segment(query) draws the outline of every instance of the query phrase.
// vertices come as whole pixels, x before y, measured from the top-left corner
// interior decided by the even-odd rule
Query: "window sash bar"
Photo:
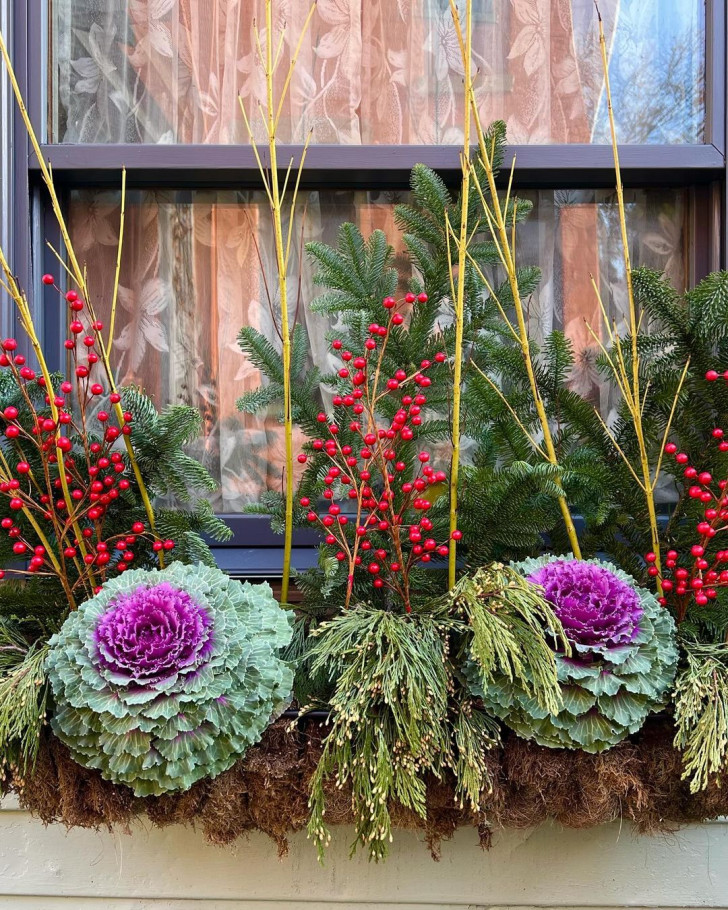
[[[119,186],[121,167],[127,167],[129,186],[221,186],[260,187],[260,179],[252,147],[229,145],[54,145],[42,145],[43,157],[50,161],[56,178],[69,185]],[[303,179],[307,187],[407,187],[412,166],[420,161],[452,179],[460,172],[459,148],[438,146],[348,146],[320,145],[309,147]],[[611,186],[614,180],[612,149],[606,145],[513,145],[508,148],[503,172],[507,172],[515,156],[519,184],[573,187],[586,185]],[[708,144],[667,146],[625,145],[619,148],[625,184],[647,186],[707,181],[725,178],[725,156],[715,145]],[[299,162],[302,151],[301,145],[281,145],[278,160]],[[31,158],[30,173],[39,173],[38,163]],[[261,157],[265,165],[267,155],[261,148]]]

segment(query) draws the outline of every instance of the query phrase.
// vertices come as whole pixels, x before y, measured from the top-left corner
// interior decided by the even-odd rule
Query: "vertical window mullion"
[[[14,145],[13,138],[14,102],[9,81],[4,74],[0,81],[0,122],[4,126],[0,140],[0,244],[8,257],[14,257],[14,202],[16,194],[14,183]],[[0,0],[0,30],[12,49],[12,44],[14,19],[11,0]],[[12,311],[6,295],[2,295],[2,303],[0,307],[0,331],[5,338],[10,333],[12,326]]]
[[[707,0],[706,7],[706,71],[705,76],[706,108],[705,141],[711,143],[722,152],[726,154],[726,99],[727,95],[726,78],[727,57],[726,8],[725,0]]]

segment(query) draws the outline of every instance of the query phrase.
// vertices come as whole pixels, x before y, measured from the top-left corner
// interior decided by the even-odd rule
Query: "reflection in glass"
[[[265,100],[265,86],[254,53],[253,21],[264,22],[262,0],[52,0],[51,141],[99,143],[243,143],[249,141],[239,108],[238,95],[252,112]],[[447,0],[320,0],[310,28],[306,34],[279,131],[281,142],[302,142],[311,129],[313,143],[370,144],[458,144],[461,138],[462,67]],[[475,0],[474,63],[479,72],[476,88],[483,122],[505,119],[511,143],[602,143],[608,138],[603,81],[593,0]],[[703,138],[705,49],[704,0],[600,0],[610,54],[610,69],[620,140],[627,143],[698,143]],[[308,0],[281,0],[275,6],[278,30],[285,19],[287,39],[279,70],[281,84],[309,8]]]
[[[260,375],[241,353],[236,340],[241,325],[252,324],[279,346],[271,314],[278,302],[266,296],[276,288],[267,202],[260,192],[136,191],[128,194],[122,271],[112,359],[120,383],[142,385],[158,403],[179,402],[199,407],[205,427],[194,451],[222,485],[213,503],[219,511],[233,512],[256,500],[265,488],[280,489],[284,447],[279,415],[272,410],[265,418],[239,414],[234,403],[242,393],[259,385]],[[611,389],[600,381],[594,365],[595,349],[583,321],[600,322],[589,276],[597,277],[606,306],[619,323],[627,307],[615,200],[608,190],[528,192],[535,210],[520,230],[519,263],[540,265],[544,277],[528,304],[532,330],[537,337],[555,328],[564,330],[572,341],[578,358],[571,385],[608,415],[614,407]],[[625,191],[633,262],[663,269],[678,288],[685,284],[685,194],[679,190],[653,191]],[[366,236],[376,229],[384,230],[395,249],[396,263],[405,282],[410,271],[404,244],[394,225],[393,205],[402,198],[393,193],[306,193],[296,217],[295,234],[300,243],[318,239],[334,245],[340,223],[354,220]],[[91,295],[100,316],[107,324],[114,277],[119,206],[118,194],[86,191],[73,193],[70,205],[70,230],[79,259],[87,264]],[[322,290],[313,283],[311,262],[303,257],[299,298],[289,302],[309,333],[311,361],[326,371],[334,366],[325,336],[332,327],[308,305]],[[292,274],[298,275],[298,261],[293,261]]]

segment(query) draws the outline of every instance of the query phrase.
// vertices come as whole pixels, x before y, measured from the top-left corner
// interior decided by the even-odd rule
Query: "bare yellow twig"
[[[662,459],[661,454],[653,477],[643,420],[648,388],[641,392],[638,335],[641,325],[642,316],[638,314],[634,295],[624,199],[615,122],[612,101],[606,43],[602,18],[595,2],[598,19],[599,40],[616,180],[616,189],[623,259],[625,270],[630,334],[629,369],[622,348],[622,342],[616,329],[611,330],[601,299],[597,293],[604,321],[617,354],[617,363],[609,361],[613,373],[633,422],[638,451],[638,469],[634,468],[610,432],[608,435],[636,479],[639,473],[639,485],[644,494],[650,525],[651,548],[656,558],[655,564],[659,573],[656,578],[658,593],[662,596],[660,539],[654,494]],[[666,440],[687,369],[686,365],[672,408],[665,436]]]
[[[558,459],[547,414],[539,390],[532,358],[523,302],[520,293],[515,256],[515,207],[513,207],[510,238],[507,225],[508,211],[501,203],[496,187],[493,163],[494,147],[488,148],[473,89],[471,84],[469,92],[469,101],[473,116],[480,154],[480,160],[486,175],[491,201],[489,205],[477,175],[473,171],[473,182],[478,193],[493,241],[507,275],[513,300],[517,326],[517,336],[524,360],[532,397],[543,436],[543,448],[548,462],[558,468]],[[576,558],[581,558],[581,551],[572,516],[562,486],[561,477],[557,476],[554,481],[562,491],[559,501],[559,506],[572,550]],[[461,53],[465,52],[461,43]]]
[[[476,261],[468,251],[468,258],[486,288],[491,298],[495,303],[502,320],[511,334],[515,342],[520,344],[520,338],[515,328],[508,317],[506,312],[491,284]]]
[[[88,291],[85,269],[81,268],[72,243],[58,195],[56,191],[50,166],[43,158],[42,151],[26,108],[14,70],[3,37],[0,32],[0,51],[28,137],[39,165],[43,181],[48,191],[52,207],[66,251],[69,263],[67,270],[81,292],[94,322],[96,317]],[[151,530],[155,530],[155,518],[153,508],[141,474],[131,440],[128,436],[123,436],[127,453],[145,509]],[[103,335],[94,329],[99,348],[100,357],[106,373],[111,393],[118,391]],[[58,460],[64,497],[72,514],[65,476],[63,453],[58,451]],[[45,361],[39,359],[52,403],[54,395]],[[113,406],[120,427],[124,424],[122,404],[118,403]],[[42,353],[37,337],[33,345],[37,355]],[[85,556],[85,546],[79,533],[79,548]],[[164,565],[163,554],[159,552],[160,565]],[[33,325],[28,309],[29,325]]]
[[[269,161],[269,171],[264,166],[242,98],[239,102],[271,211],[281,312],[279,334],[282,341],[284,434],[285,440],[285,515],[283,572],[280,601],[287,603],[290,583],[293,525],[293,428],[291,382],[291,354],[292,330],[288,309],[288,268],[290,259],[294,214],[310,136],[306,140],[298,167],[294,188],[291,195],[288,229],[284,237],[283,210],[293,163],[290,161],[282,186],[279,177],[277,130],[299,53],[314,13],[316,4],[311,6],[291,59],[281,93],[276,104],[274,98],[274,78],[283,45],[283,33],[275,53],[273,45],[272,0],[265,0],[265,48],[256,22],[254,25],[255,40],[260,64],[264,70],[266,82],[266,109],[259,108],[266,132]]]
[[[123,244],[125,220],[126,200],[126,168],[122,168],[121,199],[121,205],[117,255],[114,283],[112,298],[108,338],[108,354],[111,355],[113,343],[120,278]]]
[[[451,589],[456,583],[457,543],[453,536],[457,528],[458,489],[460,458],[462,358],[463,344],[466,271],[468,251],[468,220],[471,170],[470,159],[470,142],[471,120],[469,99],[472,86],[471,66],[472,54],[472,0],[466,2],[465,35],[463,39],[458,9],[455,0],[450,0],[450,8],[455,27],[462,43],[464,72],[464,103],[463,150],[461,154],[462,177],[460,227],[457,249],[458,253],[458,269],[456,293],[453,299],[455,328],[455,345],[453,359],[452,442],[452,455],[450,477],[449,524],[450,534],[450,543],[448,567],[448,582]],[[448,257],[449,253],[449,239],[448,235]]]
[[[509,411],[525,437],[534,449],[544,460],[548,460],[545,452],[525,426],[510,403],[497,384],[483,371],[475,363],[473,365],[475,369],[497,394]]]

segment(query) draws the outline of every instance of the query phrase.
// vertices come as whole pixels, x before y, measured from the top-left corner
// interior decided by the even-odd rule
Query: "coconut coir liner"
[[[641,833],[653,834],[728,814],[728,787],[715,780],[705,792],[692,796],[682,776],[681,756],[672,745],[674,731],[668,719],[654,719],[636,736],[599,755],[543,747],[507,734],[502,747],[488,752],[493,791],[484,795],[482,813],[474,814],[456,806],[453,779],[428,780],[427,819],[423,819],[397,805],[390,806],[395,827],[422,830],[434,858],[438,858],[440,841],[453,835],[458,826],[475,826],[483,846],[489,846],[491,830],[498,827],[531,828],[551,818],[570,828],[591,827],[621,818],[631,821]],[[21,805],[47,823],[58,822],[70,827],[127,829],[133,818],[145,815],[154,825],[193,824],[201,828],[210,843],[226,845],[251,831],[262,831],[276,842],[280,854],[287,850],[287,836],[307,826],[309,783],[321,752],[321,741],[327,728],[318,721],[302,720],[294,730],[282,719],[270,727],[259,744],[249,750],[245,758],[213,780],[201,781],[183,793],[137,799],[129,788],[104,781],[98,772],[79,767],[65,748],[51,733],[44,736],[35,768],[25,779],[10,779],[5,787],[17,793]],[[349,794],[336,788],[332,780],[327,790],[327,823],[344,824],[353,822]]]

